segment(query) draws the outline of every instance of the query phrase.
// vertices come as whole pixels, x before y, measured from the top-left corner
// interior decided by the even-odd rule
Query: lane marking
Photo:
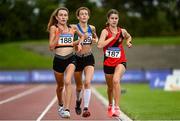
[[[97,91],[96,90],[96,89],[92,87],[91,90],[92,88],[92,93],[104,104],[107,108],[108,106],[108,100],[104,97]],[[121,116],[121,119],[117,118],[117,120],[121,120],[122,119],[124,121],[134,121],[124,113],[121,111],[120,115],[121,114],[120,118]]]
[[[23,92],[9,98],[4,100],[0,101],[0,105],[6,103],[17,99],[30,94],[34,92],[38,91],[46,87],[45,85],[41,85],[41,86],[36,87]]]
[[[23,85],[20,85],[16,86],[5,87],[2,89],[0,89],[0,93],[2,93],[14,90],[19,88],[20,89],[26,87]]]
[[[42,119],[48,111],[53,105],[57,100],[57,96],[55,96],[49,104],[48,106],[47,104],[47,107],[45,109],[37,119],[36,121],[41,121]]]

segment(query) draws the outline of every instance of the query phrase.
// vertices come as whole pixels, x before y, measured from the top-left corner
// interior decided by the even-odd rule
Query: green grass
[[[127,91],[127,93],[123,94],[121,97],[121,101],[120,106],[122,111],[124,112],[133,119],[138,120],[180,120],[180,92],[166,92],[162,90],[158,89],[153,90],[149,88],[149,85],[147,84],[122,84],[122,88],[125,88]],[[103,96],[107,98],[106,89],[106,87],[104,86],[99,86],[101,87],[97,87],[97,89]]]
[[[34,51],[26,49],[22,46],[27,45],[25,46],[29,45],[33,47],[41,45],[46,46],[48,46],[48,40],[40,40],[42,41],[36,40],[28,40],[30,41],[21,42],[17,42],[0,44],[0,53],[1,57],[0,62],[0,70],[9,69],[48,69],[52,68],[52,57],[42,55]],[[133,46],[140,45],[148,44],[157,45],[180,45],[180,36],[178,37],[155,37],[137,38],[133,38]],[[103,54],[102,49],[97,49],[96,45],[94,45],[93,50],[94,55],[96,60],[96,69],[102,69]],[[47,51],[48,47],[47,49],[44,51]]]
[[[176,36],[172,37],[147,37],[137,38],[133,38],[133,44],[138,45],[148,44],[153,45],[180,45],[180,36]]]
[[[0,47],[0,53],[1,57],[0,62],[0,68],[1,70],[16,69],[20,69],[24,70],[31,69],[47,69],[51,68],[51,58],[46,56],[41,55],[35,52],[33,52],[29,50],[22,48],[23,44],[35,44],[37,45],[43,42],[17,42],[15,43],[9,43],[1,44]]]

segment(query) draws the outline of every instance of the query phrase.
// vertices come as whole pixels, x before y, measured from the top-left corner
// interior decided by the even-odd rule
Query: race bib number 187
[[[107,57],[116,58],[120,58],[121,57],[121,53],[120,48],[116,47],[110,47],[106,50],[105,55]]]

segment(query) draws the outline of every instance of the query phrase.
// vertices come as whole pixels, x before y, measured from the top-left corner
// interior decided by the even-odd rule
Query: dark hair
[[[90,12],[89,8],[85,7],[81,7],[77,9],[76,12],[76,16],[80,16],[79,15],[80,10],[87,10],[88,12],[89,17],[90,16]]]
[[[107,19],[113,14],[117,14],[119,17],[119,12],[115,9],[110,9],[107,13],[106,17],[107,15]],[[108,24],[110,23],[106,22],[106,27],[110,25]]]
[[[47,30],[48,32],[49,30],[52,25],[56,25],[58,22],[56,19],[56,17],[58,13],[60,10],[64,10],[67,11],[68,15],[69,14],[69,10],[65,7],[62,7],[55,9],[51,15],[51,16],[48,23]]]

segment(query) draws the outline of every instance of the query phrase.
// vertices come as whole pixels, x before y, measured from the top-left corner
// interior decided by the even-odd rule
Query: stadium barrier
[[[150,84],[150,86],[152,89],[155,88],[164,88],[166,77],[171,74],[172,74],[172,70],[170,69],[158,69],[154,70],[146,70],[145,75],[146,73],[146,79],[149,80]]]
[[[154,89],[155,88],[161,88],[163,89],[167,80],[174,80],[174,77],[169,76],[172,75],[176,75],[180,81],[180,70],[176,69],[177,70],[165,69],[156,69],[150,70],[136,69],[134,70],[127,70],[123,76],[121,82],[126,83],[126,82],[137,83],[145,83],[149,82],[150,86],[150,88]],[[31,70],[29,71],[0,71],[0,83],[55,83],[55,81],[54,74],[52,70]],[[103,70],[95,70],[94,79],[93,77],[92,83],[105,83],[105,79]],[[84,77],[83,78],[84,80]],[[169,79],[170,78],[172,79]]]
[[[55,82],[55,80],[54,75],[52,70],[32,70],[30,71],[0,71],[0,83],[36,83],[47,82],[47,83],[51,82]],[[145,78],[145,74],[143,70],[129,70],[127,71],[126,71],[122,79],[122,82],[143,82],[148,81]],[[105,79],[103,70],[96,70],[94,76],[94,77],[92,81],[94,83],[105,83]],[[84,75],[83,78],[84,80]]]

